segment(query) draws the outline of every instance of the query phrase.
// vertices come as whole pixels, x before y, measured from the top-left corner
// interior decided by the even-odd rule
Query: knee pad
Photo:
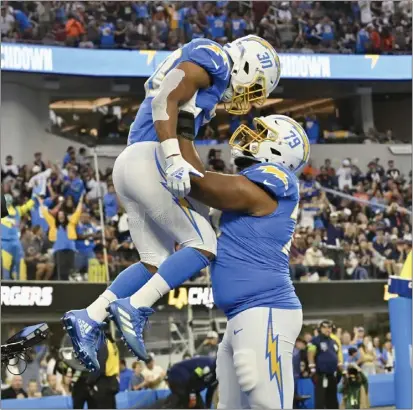
[[[233,359],[235,371],[238,379],[238,382],[243,392],[248,393],[256,387],[258,380],[258,373],[256,365],[255,367],[256,359],[256,353],[251,349],[243,349],[245,350],[240,350],[234,353]]]

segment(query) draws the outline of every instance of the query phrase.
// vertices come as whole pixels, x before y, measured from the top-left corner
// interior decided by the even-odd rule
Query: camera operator
[[[343,401],[341,407],[348,409],[366,409],[370,408],[368,393],[368,381],[366,376],[362,372],[359,366],[353,363],[348,366],[347,371],[343,375],[343,380],[341,388],[340,386],[340,391],[343,395]]]
[[[211,408],[213,395],[218,383],[216,377],[216,359],[208,356],[200,356],[179,362],[174,365],[169,369],[167,374],[169,387],[172,393],[169,404],[172,408]],[[200,393],[203,389],[207,389],[205,404],[203,402]]]
[[[337,373],[339,361],[338,353],[339,347],[336,341],[331,337],[332,325],[330,321],[325,320],[320,323],[318,331],[319,334],[313,338],[307,349],[309,367],[315,383],[315,408],[322,409],[338,409],[337,392]]]

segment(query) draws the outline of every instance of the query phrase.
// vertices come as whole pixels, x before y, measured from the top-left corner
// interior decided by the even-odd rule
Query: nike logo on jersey
[[[89,332],[92,328],[88,323],[81,319],[79,319],[77,320],[78,324],[82,337],[85,337]]]
[[[243,330],[242,327],[241,329],[235,330],[234,331],[234,335],[236,335]]]
[[[264,185],[276,187],[277,186],[271,183],[267,181],[269,180],[264,180],[263,183]]]

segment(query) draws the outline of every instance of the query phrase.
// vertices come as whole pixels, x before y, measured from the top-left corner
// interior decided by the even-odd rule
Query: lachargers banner
[[[38,317],[40,321],[45,314],[52,320],[58,321],[62,313],[72,309],[77,309],[86,307],[101,294],[106,287],[106,283],[88,283],[44,281],[39,282],[33,281],[20,282],[14,281],[2,281],[1,288],[2,322],[10,322],[18,318]],[[296,292],[300,299],[305,314],[319,315],[330,314],[360,314],[360,312],[387,312],[387,303],[383,298],[383,289],[385,281],[340,281],[336,282],[305,283],[301,282],[295,283]],[[196,309],[216,309],[211,288],[201,283],[189,283],[174,289],[157,302],[154,309],[177,311],[182,311],[189,305]]]
[[[1,47],[1,69],[5,71],[103,77],[148,77],[155,71],[156,67],[170,55],[170,51],[136,50],[96,50],[36,45],[16,44],[3,43]],[[280,57],[282,69],[280,78],[293,79],[346,80],[412,80],[412,55],[345,55],[323,54],[298,54],[280,53]]]

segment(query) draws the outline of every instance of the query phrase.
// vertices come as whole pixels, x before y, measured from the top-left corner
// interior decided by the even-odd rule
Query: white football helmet
[[[251,109],[251,103],[261,106],[276,87],[280,78],[280,61],[278,55],[273,47],[266,40],[254,35],[249,35],[224,45],[224,49],[230,57],[233,63],[231,74],[230,87],[224,92],[223,101],[227,112],[237,115],[244,115]]]
[[[289,117],[282,115],[270,115],[270,116],[255,118],[253,122],[256,130],[251,130],[248,126],[242,125],[237,128],[230,139],[229,143],[232,148],[231,153],[234,158],[248,158],[256,162],[266,162],[277,163],[294,172],[298,172],[308,161],[310,152],[310,146],[308,138],[305,131],[296,121]]]

